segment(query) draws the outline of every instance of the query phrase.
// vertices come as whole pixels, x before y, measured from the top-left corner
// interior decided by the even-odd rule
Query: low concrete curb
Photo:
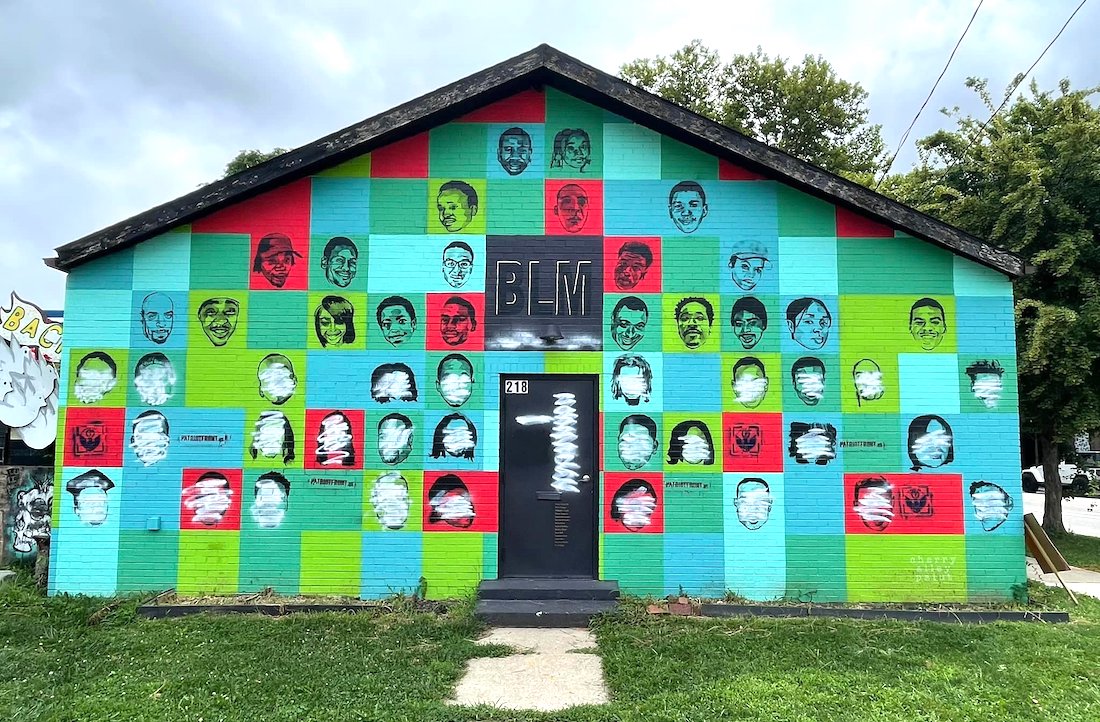
[[[313,604],[255,604],[251,605],[144,605],[137,608],[137,615],[152,619],[175,618],[204,613],[223,614],[259,614],[269,616],[281,616],[294,613],[349,612],[376,612],[385,611],[378,607],[369,605]]]
[[[980,624],[985,623],[1006,622],[1066,623],[1070,621],[1068,612],[1041,612],[996,610],[980,611],[865,609],[818,607],[797,607],[758,605],[721,604],[703,604],[700,608],[700,615],[710,617],[757,616],[762,617],[809,617],[842,618],[873,620],[924,621],[947,623]]]

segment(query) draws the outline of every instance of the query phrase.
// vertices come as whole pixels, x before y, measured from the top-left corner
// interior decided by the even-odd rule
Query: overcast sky
[[[887,144],[893,148],[926,95],[978,0],[774,0],[751,3],[629,0],[588,4],[408,1],[398,3],[194,0],[179,2],[56,0],[0,0],[0,300],[10,289],[48,309],[63,306],[64,275],[40,263],[56,247],[183,194],[220,176],[226,162],[243,148],[295,147],[546,42],[611,74],[630,59],[670,53],[697,37],[726,56],[756,48],[797,60],[806,54],[821,54],[846,78],[868,89],[872,121],[882,123]],[[987,0],[894,169],[904,170],[914,162],[913,141],[946,124],[939,108],[957,105],[977,115],[981,106],[961,85],[967,76],[987,77],[997,94],[1036,58],[1080,0]],[[1085,7],[1034,72],[1043,89],[1066,77],[1079,87],[1100,82],[1100,1]]]

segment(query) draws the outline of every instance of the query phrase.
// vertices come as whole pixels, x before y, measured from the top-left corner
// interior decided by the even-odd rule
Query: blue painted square
[[[955,414],[959,412],[960,403],[959,388],[958,357],[954,354],[911,354],[903,353],[898,355],[898,361],[900,385],[900,409],[902,414],[915,415],[926,413]]]
[[[438,470],[478,470],[483,468],[485,451],[484,442],[486,437],[483,412],[464,408],[446,410],[427,410],[424,415],[422,446],[427,452],[424,459],[424,468]],[[447,427],[461,431],[462,419],[451,418],[445,426],[442,422],[445,417],[463,416],[472,425],[475,440],[473,460],[448,454],[444,443],[447,437]]]
[[[604,367],[601,382],[603,386],[603,410],[612,411],[651,414],[663,411],[663,360],[664,354],[658,353],[635,354],[631,353],[615,354],[606,352],[603,359]],[[615,368],[624,368],[628,370],[625,376],[640,376],[641,394],[624,393]],[[634,395],[635,399],[628,399],[627,395]],[[641,361],[635,360],[640,357]]]
[[[96,349],[125,348],[129,346],[131,325],[126,323],[118,323],[117,319],[131,318],[132,309],[132,291],[127,283],[122,290],[94,290],[70,288],[66,291],[64,329],[64,344],[71,348],[87,348]]]
[[[362,585],[361,596],[365,599],[376,599],[400,593],[411,594],[416,593],[422,573],[422,533],[363,532],[362,565]]]
[[[670,189],[675,185],[676,181],[640,180],[604,180],[604,234],[610,236],[650,236],[680,234],[668,214],[668,197]],[[706,225],[709,218],[704,218],[698,228],[699,235],[714,236],[713,232]]]
[[[369,218],[370,198],[370,178],[314,177],[312,181],[310,234],[331,235],[368,234],[370,230]]]
[[[783,262],[780,272],[780,291],[787,295],[795,294],[833,297],[838,295],[837,242],[836,237],[792,237],[779,239],[779,252]]]
[[[189,312],[188,308],[189,294],[184,291],[134,290],[132,300],[132,309],[130,315],[130,342],[131,352],[140,355],[150,350],[183,349],[188,345]]]
[[[1020,492],[1021,469],[1019,462],[1019,417],[1015,414],[964,413],[945,417],[951,425],[954,445],[954,462],[940,469],[949,473],[961,473],[968,482],[983,480],[995,483],[1012,492]]]
[[[842,466],[834,463],[825,467],[794,465],[788,460],[783,476],[785,534],[790,535],[813,535],[832,534],[843,535],[845,531],[845,506],[847,502],[844,493]]]
[[[1012,296],[1002,297],[993,297],[961,296],[956,299],[956,334],[959,354],[974,354],[986,356],[995,356],[999,354],[1014,354],[1016,350],[1014,313]]]
[[[664,585],[666,589],[675,590],[682,588],[688,594],[712,598],[724,596],[725,590],[722,534],[665,533],[664,538]]]
[[[603,133],[604,146],[603,157],[603,175],[605,179],[627,180],[660,179],[662,167],[661,160],[661,135],[656,132],[638,125],[619,123],[605,123]]]
[[[180,526],[181,487],[182,471],[181,465],[162,462],[153,467],[129,466],[124,469],[126,484],[121,499],[120,527],[127,530],[146,530],[151,517],[159,517],[161,531],[178,530]]]
[[[154,289],[162,291],[188,291],[190,283],[190,260],[191,238],[189,226],[185,226],[141,242],[133,248],[133,287]]]
[[[956,414],[923,414],[919,415],[903,414],[900,418],[900,433],[903,440],[900,462],[905,472],[926,472],[932,474],[960,474],[964,465],[959,457],[960,445],[959,432],[964,434],[964,441],[972,419],[992,419],[994,415]],[[990,450],[989,439],[982,439],[982,446],[970,450],[981,454]],[[999,419],[1015,419],[1012,414],[995,415]],[[1019,446],[1017,442],[1014,446],[1017,463]],[[993,422],[1000,428],[1001,422]]]
[[[1013,289],[1011,281],[1008,277],[999,272],[958,255],[954,255],[954,292],[956,296],[977,296],[998,297],[1011,299],[1013,295]]]
[[[723,478],[725,568],[725,582],[727,588],[742,596],[755,600],[769,600],[782,597],[785,591],[786,558],[785,495],[784,474],[746,474],[724,473]],[[765,503],[770,496],[770,509]]]
[[[94,511],[102,508],[103,493],[99,489],[104,485],[81,485],[85,488],[76,495],[66,491],[71,481],[84,474],[92,474],[95,470],[81,469],[66,469],[59,485],[61,493],[54,503],[59,505],[59,522],[53,531],[53,546],[58,552],[51,556],[50,578],[57,592],[106,596],[114,593],[116,588],[119,546],[120,512],[124,489],[122,469],[109,469],[108,478],[113,486],[105,491],[107,517],[103,518]]]
[[[500,374],[510,374],[541,373],[545,372],[545,352],[537,351],[520,351],[511,353],[488,353],[483,356],[485,366],[483,396],[483,404],[486,411],[499,411],[500,405]]]
[[[174,467],[185,468],[205,467],[218,468],[240,467],[245,447],[252,441],[241,432],[245,425],[245,412],[243,408],[190,408],[159,409],[169,420],[171,431],[171,443],[166,460]],[[143,409],[130,409],[133,414]],[[175,482],[178,488],[179,481],[178,477]]]
[[[705,412],[704,411],[722,411],[722,395],[719,391],[722,381],[721,356],[717,354],[663,354],[663,377],[669,382],[664,391],[663,404],[663,411]]]
[[[517,124],[486,124],[487,177],[493,179],[506,179],[527,180],[543,178],[546,163],[545,125],[538,123],[521,123]],[[531,144],[531,157],[527,166],[517,174],[513,175],[504,169],[499,159],[498,152],[500,148],[501,137],[504,132],[517,126],[529,136]]]
[[[444,292],[464,292],[475,293],[484,291],[486,274],[485,263],[485,235],[451,235],[371,235],[369,247],[368,292],[372,294]],[[472,270],[462,286],[455,288],[448,284],[443,271],[443,252],[453,243],[465,243],[474,254]],[[409,263],[410,256],[416,256],[417,262]]]
[[[814,355],[821,354],[839,354],[840,321],[839,316],[839,298],[835,296],[805,294],[800,296],[783,295],[775,321],[769,322],[779,324],[781,340],[780,350],[785,354]],[[815,301],[795,314],[795,302],[805,306],[804,299],[811,299]],[[827,313],[822,313],[819,306],[823,303]],[[824,340],[824,344],[817,347],[818,340]]]
[[[114,251],[106,256],[94,259],[68,272],[66,283],[67,292],[78,290],[111,290],[124,289],[128,291],[133,287],[134,265],[134,247]],[[67,298],[66,307],[66,316],[71,305]]]

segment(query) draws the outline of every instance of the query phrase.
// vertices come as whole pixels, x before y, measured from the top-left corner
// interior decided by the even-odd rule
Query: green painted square
[[[327,279],[325,270],[322,266],[325,246],[336,236],[329,234],[312,234],[310,238],[311,260],[309,264],[309,290],[340,296],[355,292],[366,293],[368,285],[368,270],[369,236],[365,234],[343,234],[343,237],[349,239],[356,247],[356,271],[348,286],[342,288]]]
[[[696,295],[698,291],[716,287],[724,267],[719,252],[719,239],[714,237],[678,236],[662,237],[662,290],[666,293],[674,293],[682,295]]]
[[[124,349],[100,349],[74,348],[65,350],[68,355],[68,362],[65,366],[67,373],[67,400],[73,407],[88,406],[117,407],[126,405],[128,384],[131,374],[128,351]],[[83,372],[84,378],[81,382],[81,392],[78,396],[75,390],[78,377]],[[112,369],[114,364],[114,381],[112,386],[107,376]],[[107,362],[103,355],[111,359],[111,363]]]
[[[939,345],[932,351],[924,351],[919,343],[910,332],[910,313],[912,306],[923,296],[915,294],[907,296],[887,295],[841,295],[839,317],[841,353],[845,357],[857,355],[879,361],[878,357],[886,354],[909,353],[955,353],[957,349],[956,336],[957,319],[955,297],[948,295],[934,297],[943,307],[946,318],[946,331]]]
[[[965,537],[949,535],[887,535],[851,534],[846,537],[848,602],[954,602],[965,601],[967,597],[967,562]]]
[[[466,179],[486,176],[486,152],[487,134],[486,125],[479,123],[451,123],[431,129],[429,133],[429,175],[434,178],[445,178]]]
[[[694,293],[687,295],[664,293],[662,297],[661,314],[661,327],[663,351],[667,353],[687,353],[702,354],[718,352],[722,347],[721,339],[723,323],[722,310],[718,294],[708,293]],[[680,334],[680,321],[676,310],[684,300],[700,298],[707,302],[713,315],[713,322],[709,323],[709,317],[705,304],[701,304],[696,301],[684,303],[682,310],[689,315],[703,315],[708,319],[698,326],[707,335],[698,347],[693,349],[688,347]],[[686,321],[683,328],[687,329],[696,324]]]
[[[180,530],[179,538],[178,578],[175,590],[181,594],[236,594],[238,590],[239,552],[240,533],[233,531]]]
[[[842,392],[841,399],[841,411],[846,414],[896,414],[900,412],[900,373],[897,353],[886,350],[880,351],[870,348],[865,348],[860,351],[845,351],[840,355]],[[874,392],[875,384],[863,380],[875,378],[876,373],[881,381],[881,395]],[[863,398],[857,390],[862,387],[867,398]],[[842,333],[841,340],[843,350],[844,338]],[[857,378],[860,382],[858,388]]]
[[[568,374],[590,374],[599,375],[603,369],[603,354],[599,352],[568,351],[564,352],[554,352],[545,354],[545,373]]]
[[[619,433],[623,420],[635,414],[627,413],[606,413],[603,417],[604,449],[604,463],[602,467],[604,471],[622,472],[633,471],[640,473],[662,472],[664,464],[664,431],[662,413],[653,414],[642,411],[637,414],[646,417],[656,426],[656,433],[654,437],[656,444],[652,455],[643,466],[632,469],[628,469],[619,456]]]
[[[231,407],[240,405],[240,400],[258,393],[257,363],[263,356],[228,347],[212,348],[204,341],[193,340],[187,352],[185,386],[185,405],[195,407]],[[298,371],[299,379],[303,377],[303,371]]]
[[[371,182],[370,234],[424,234],[427,230],[428,216],[425,212],[425,199],[428,194],[428,181],[424,179],[384,179],[374,178]],[[435,210],[435,200],[433,196],[430,206],[433,214]],[[439,220],[434,216],[436,226]]]
[[[840,364],[839,357],[834,354],[825,354],[803,349],[801,353],[787,353],[782,356],[781,365],[778,370],[779,376],[771,383],[781,383],[783,387],[783,411],[790,413],[815,412],[839,412],[841,405],[841,395],[851,391],[851,377]],[[794,364],[803,359],[816,359],[824,365],[824,392],[816,404],[806,404],[799,395],[795,385]]]
[[[439,389],[439,366],[443,359],[453,352],[428,352],[425,374],[420,391],[420,399],[425,401],[427,409],[435,409],[461,413],[465,410],[481,410],[488,380],[485,373],[484,354],[480,352],[458,352],[469,361],[473,368],[473,387],[470,396],[464,404],[457,408],[450,406],[443,398]]]
[[[845,473],[879,473],[899,470],[899,460],[904,457],[904,440],[899,432],[901,425],[900,416],[894,413],[865,413],[845,415],[843,421],[843,432],[841,440],[842,455]]]
[[[301,527],[305,530],[338,531],[357,531],[363,529],[364,483],[363,472],[354,470],[326,470],[305,470],[308,481],[302,488],[294,490],[296,510],[306,510],[299,518]]]
[[[289,349],[306,347],[306,334],[302,332],[300,320],[307,312],[307,294],[303,292],[278,290],[280,291],[253,291],[249,293],[248,314],[246,324],[248,348],[279,347]],[[310,337],[316,340],[314,334],[310,333]]]
[[[154,288],[161,291],[184,290],[188,289],[190,280],[190,258],[191,248],[190,225],[183,225],[144,241],[133,247],[133,288]]]
[[[281,528],[272,530],[258,529],[242,530],[240,543],[239,588],[241,593],[258,592],[270,586],[278,594],[293,595],[299,594],[299,585],[301,546],[299,532]],[[295,503],[294,494],[299,490],[292,487],[291,504]]]
[[[661,175],[663,179],[678,181],[685,180],[694,180],[701,181],[718,179],[718,161],[716,157],[699,150],[667,136],[661,136]]]
[[[808,237],[836,237],[836,213],[833,205],[788,186],[780,184],[776,188],[778,211],[778,236],[784,237],[810,236]]]
[[[492,201],[492,213],[488,215],[486,222],[487,233],[493,235],[543,235],[545,231],[545,219],[544,208],[545,200],[543,180],[491,179],[487,183],[487,192]]]
[[[144,530],[120,530],[119,535],[117,589],[118,593],[139,592],[157,592],[176,587],[179,553],[179,532],[174,530],[163,530],[152,532]]]
[[[423,464],[422,460],[428,458],[430,451],[431,434],[425,432],[424,412],[418,410],[396,407],[392,404],[381,405],[375,404],[367,410],[365,418],[365,445],[364,464],[365,468],[385,471],[396,470],[404,474],[406,470],[413,469]],[[404,416],[413,424],[412,446],[408,456],[405,460],[390,466],[382,461],[378,448],[378,427],[383,418],[391,414],[399,414]],[[368,471],[367,488],[363,493],[369,497],[371,484],[376,476],[370,476]],[[436,393],[424,389],[421,394]]]
[[[837,238],[837,269],[840,294],[917,295],[950,295],[954,293],[953,262],[954,254],[924,241],[909,237],[896,238]]]
[[[190,272],[190,287],[193,291],[203,289],[242,291],[249,288],[249,275],[251,268],[251,237],[247,234],[210,234],[196,233],[191,235]]]
[[[619,180],[655,180],[661,178],[662,162],[662,136],[656,132],[637,124],[608,123],[603,126],[603,135],[605,144],[604,161],[604,178]]]
[[[788,375],[785,380],[780,353],[757,354],[747,352],[743,353],[722,353],[722,408],[727,411],[744,412],[748,413],[781,412],[784,407],[784,399],[787,393],[794,393],[787,382]],[[755,406],[749,406],[736,399],[734,388],[734,368],[742,358],[755,358],[763,364],[768,382],[764,398]]]
[[[604,322],[604,348],[607,352],[654,353],[662,351],[663,339],[661,332],[665,315],[663,311],[661,294],[609,294],[604,296],[603,306]],[[637,298],[645,305],[647,313],[643,317],[639,309],[626,309],[626,315],[620,313],[619,323],[626,329],[627,345],[636,334],[642,335],[641,339],[628,349],[624,349],[614,340],[615,308],[623,298]],[[639,327],[644,321],[644,327]]]
[[[470,595],[482,578],[484,566],[484,547],[483,534],[467,532],[429,532],[423,534],[423,575],[427,583],[427,598],[436,599]]]
[[[980,536],[970,534],[966,539],[966,564],[969,602],[1000,602],[1013,600],[1016,594],[1026,595],[1026,573],[1024,559],[1025,551],[1022,535],[989,534]]]
[[[722,351],[745,355],[751,355],[759,353],[778,353],[781,347],[781,339],[787,332],[780,295],[752,293],[751,297],[762,303],[767,314],[766,327],[757,342],[750,348],[745,348],[745,345],[735,333],[732,324],[732,317],[735,306],[743,296],[721,295],[722,316],[716,319],[716,323],[724,326],[725,330],[722,336]],[[738,309],[739,318],[745,315]]]
[[[65,281],[67,291],[84,290],[131,290],[134,286],[134,246],[113,251],[107,256],[96,258],[81,265],[68,273]],[[6,306],[9,299],[5,298],[3,302]]]
[[[604,534],[603,538],[602,551],[603,569],[602,578],[617,580],[623,593],[642,596],[660,596],[664,594],[664,554],[663,535],[655,534]]]
[[[788,535],[785,540],[786,576],[786,598],[802,602],[842,602],[847,600],[846,555],[845,537],[841,535]]]
[[[1015,357],[1006,354],[996,355],[959,355],[960,389],[960,411],[964,413],[1017,413],[1019,404],[1017,381],[1017,363]],[[999,391],[990,387],[990,383],[999,378],[1001,386]],[[975,389],[984,396],[985,401],[978,398],[975,394]],[[1000,375],[995,371],[998,366],[1001,370]]]
[[[338,353],[346,351],[365,350],[368,344],[368,337],[373,327],[374,311],[369,307],[367,294],[358,292],[343,292],[337,293],[312,291],[302,302],[302,310],[290,319],[295,322],[295,328],[287,333],[289,338],[298,338],[304,342],[302,346],[291,347]],[[336,296],[350,304],[352,308],[350,331],[345,323],[341,344],[332,343],[322,346],[318,332],[322,313],[331,319],[333,313],[342,314],[343,301],[329,301],[327,308],[321,304],[331,296]],[[302,323],[303,316],[305,320],[304,329]]]
[[[301,536],[301,574],[299,588],[302,595],[339,595],[357,597],[360,593],[362,547],[362,534],[358,531],[304,531]]]
[[[665,473],[663,481],[664,505],[664,532],[669,533],[679,532],[700,533],[724,533],[723,484],[721,479],[709,474],[686,473],[678,471],[674,473]]]
[[[367,347],[375,351],[385,351],[391,353],[424,352],[428,325],[425,294],[402,293],[386,295],[378,293],[369,296],[364,303],[362,317]],[[383,303],[393,295],[408,300],[414,307],[416,328],[397,348],[385,339],[379,320],[379,311]],[[355,331],[360,332],[358,323]],[[392,302],[386,306],[393,306]]]
[[[481,178],[467,176],[459,178],[438,177],[430,179],[425,197],[421,202],[426,202],[426,221],[427,233],[436,234],[482,235],[486,233],[487,217],[490,213],[490,206],[487,195],[487,181],[484,177],[484,165]],[[477,206],[470,206],[468,195],[455,189],[450,189],[446,192],[458,199],[463,207],[456,216],[460,225],[449,231],[442,223],[439,207],[441,200],[441,187],[450,181],[462,181],[469,185],[476,192]],[[468,221],[460,214],[473,211]]]
[[[483,536],[483,547],[484,551],[483,562],[483,579],[496,579],[498,576],[498,535],[495,533],[485,533]]]
[[[149,351],[142,355],[131,354],[129,358],[129,366],[124,377],[120,376],[120,383],[124,378],[129,381],[127,391],[127,405],[132,407],[143,406],[174,407],[184,406],[186,397],[186,378],[187,352],[183,350],[166,349],[162,351]],[[140,378],[138,372],[139,366],[142,370]],[[143,388],[139,391],[139,382]]]
[[[723,470],[722,461],[722,426],[720,413],[665,412],[662,416],[661,427],[663,433],[662,444],[662,449],[668,453],[676,425],[689,420],[701,421],[707,426],[713,446],[713,464],[690,464],[681,460],[675,464],[670,464],[666,453],[664,464],[664,471],[668,474],[676,473],[701,474],[707,475],[714,474],[721,474]],[[678,529],[674,531],[687,531],[684,529]]]
[[[365,480],[362,497],[362,529],[366,531],[387,531],[391,533],[420,532],[423,526],[423,471],[407,468],[388,468],[379,464],[367,470],[364,475]],[[405,481],[408,488],[409,509],[406,521],[400,529],[385,529],[374,509],[372,494],[376,480],[392,473],[399,474]],[[368,458],[372,457],[372,450],[368,450]],[[392,477],[386,482],[392,486]],[[398,467],[404,467],[407,463],[398,465]],[[372,462],[378,458],[374,455]],[[410,459],[417,458],[410,455]]]
[[[554,89],[546,89],[546,112],[545,135],[548,178],[600,178],[603,172],[604,144],[603,136],[604,110]],[[566,139],[565,131],[578,129],[587,133],[590,147],[589,161],[582,171],[565,163],[561,153]]]
[[[1013,294],[1013,287],[1011,279],[997,271],[979,264],[969,259],[953,254],[954,268],[954,293],[958,296],[987,296],[1012,298]]]
[[[369,178],[371,170],[371,155],[368,153],[316,174],[319,177],[348,178]]]

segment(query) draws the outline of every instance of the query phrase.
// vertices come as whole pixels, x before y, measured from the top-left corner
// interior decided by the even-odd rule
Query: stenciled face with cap
[[[738,288],[747,291],[755,289],[761,278],[764,270],[769,264],[768,251],[761,243],[753,241],[743,244],[734,250],[728,262],[728,266],[731,270],[731,279]]]
[[[257,247],[253,271],[260,272],[273,287],[280,288],[284,286],[295,263],[295,258],[301,256],[294,249],[290,238],[283,234],[273,233],[262,238]]]

